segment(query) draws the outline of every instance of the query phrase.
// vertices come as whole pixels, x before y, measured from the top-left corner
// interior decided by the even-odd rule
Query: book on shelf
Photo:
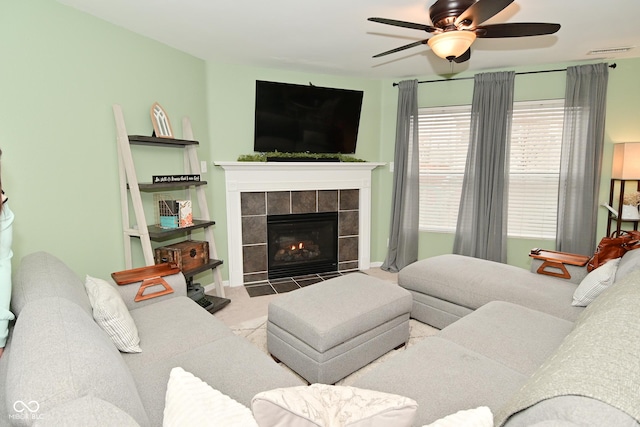
[[[198,182],[201,180],[201,176],[198,174],[184,174],[180,175],[152,175],[152,183],[155,184],[177,183],[184,182]]]

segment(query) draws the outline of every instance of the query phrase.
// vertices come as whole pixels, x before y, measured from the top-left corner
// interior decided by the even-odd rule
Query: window
[[[515,102],[511,137],[508,221],[508,236],[514,237],[554,239],[556,230],[558,185],[564,109],[564,100],[545,100],[530,102]],[[420,186],[420,229],[426,231],[451,232],[455,231],[469,138],[471,106],[427,108],[420,109],[419,116]]]

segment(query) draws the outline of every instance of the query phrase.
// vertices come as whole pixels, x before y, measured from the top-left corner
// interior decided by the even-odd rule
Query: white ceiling
[[[394,78],[454,73],[562,62],[606,60],[611,62],[618,58],[640,57],[640,32],[637,21],[640,11],[640,0],[517,0],[486,23],[537,22],[559,23],[563,27],[554,35],[507,39],[479,39],[473,44],[471,61],[461,64],[452,64],[435,56],[426,45],[376,59],[371,58],[375,54],[430,37],[425,32],[366,21],[368,17],[380,17],[429,24],[428,9],[435,1],[397,0],[271,0],[267,1],[229,0],[58,0],[60,2],[203,59],[224,62],[316,73],[375,78]],[[587,54],[591,49],[638,46],[627,53],[594,56]]]

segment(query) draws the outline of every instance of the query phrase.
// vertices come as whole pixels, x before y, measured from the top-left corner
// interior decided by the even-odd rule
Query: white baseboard
[[[211,283],[207,285],[203,285],[203,286],[205,293],[209,293],[210,292],[214,294],[216,293],[216,288],[215,283]],[[229,282],[227,281],[223,281],[222,283],[225,288],[228,287],[229,287]]]
[[[383,262],[371,262],[370,265],[371,268],[378,268],[382,266],[383,264]]]

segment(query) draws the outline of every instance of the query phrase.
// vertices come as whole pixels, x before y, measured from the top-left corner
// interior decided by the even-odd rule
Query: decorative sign
[[[177,183],[184,182],[198,182],[201,180],[201,176],[197,174],[185,174],[181,175],[152,175],[152,183],[155,184]]]
[[[150,111],[152,124],[153,124],[154,132],[156,137],[165,138],[173,138],[172,130],[168,116],[162,107],[156,102],[152,106]]]

